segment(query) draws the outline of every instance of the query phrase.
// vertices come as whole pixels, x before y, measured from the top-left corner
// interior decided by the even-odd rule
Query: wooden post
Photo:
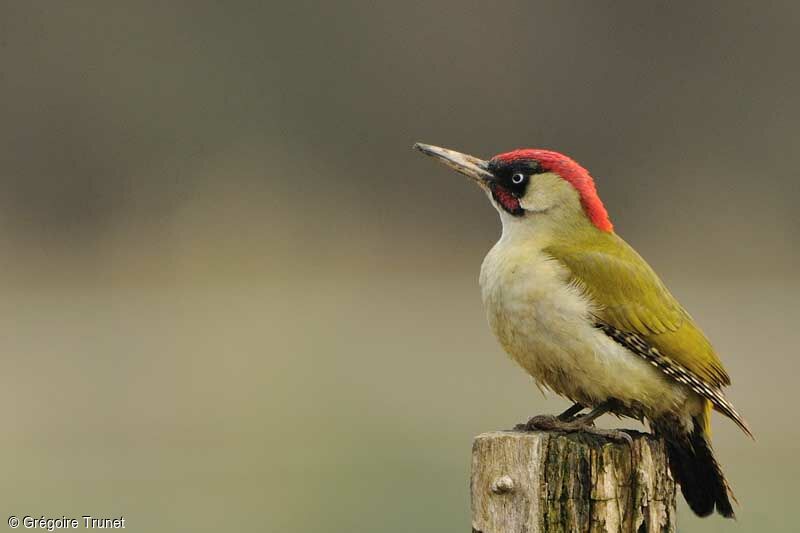
[[[675,483],[669,471],[663,441],[642,433],[631,432],[633,447],[585,433],[565,434],[553,432],[533,432],[505,431],[478,435],[473,444],[471,486],[473,533],[605,532],[634,533],[657,532],[676,532]]]

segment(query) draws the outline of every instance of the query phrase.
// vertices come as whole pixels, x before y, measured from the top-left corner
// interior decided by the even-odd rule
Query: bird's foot
[[[594,418],[590,418],[586,415],[579,416],[579,413],[585,408],[581,403],[576,403],[557,416],[549,415],[541,415],[533,417],[523,424],[518,424],[513,428],[516,430],[526,430],[530,431],[537,430],[546,430],[553,429],[562,423],[574,422],[582,417],[586,423],[591,423]]]
[[[624,442],[633,447],[633,439],[630,434],[623,430],[613,429],[606,429],[593,427],[589,427],[578,431],[582,431],[618,442]]]
[[[516,425],[514,429],[521,431],[557,431],[568,433],[584,432],[619,442],[626,442],[631,446],[633,443],[632,437],[622,430],[618,430],[598,428],[594,426],[594,418],[588,415],[564,419],[560,417],[551,415],[539,415],[533,417],[523,424]]]
[[[558,416],[550,415],[538,415],[531,418],[526,422],[521,424],[517,424],[514,428],[515,430],[526,431],[533,431],[542,430],[546,431],[555,430],[562,430],[566,426],[573,423],[576,419],[568,420],[561,420]]]

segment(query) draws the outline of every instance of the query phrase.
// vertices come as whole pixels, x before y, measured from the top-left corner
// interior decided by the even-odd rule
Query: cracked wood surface
[[[675,483],[669,471],[663,441],[642,433],[631,432],[634,447],[585,433],[527,432],[506,431],[486,433],[478,436],[473,443],[471,486],[473,533],[598,532],[676,532]]]

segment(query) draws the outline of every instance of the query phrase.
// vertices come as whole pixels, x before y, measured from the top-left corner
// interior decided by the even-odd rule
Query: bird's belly
[[[484,303],[491,328],[508,354],[540,384],[574,401],[589,405],[596,405],[612,398],[649,417],[675,410],[686,400],[688,390],[669,379],[654,367],[618,344],[594,326],[591,304],[579,289],[569,284],[559,264],[542,255],[519,257],[489,253],[482,268],[481,283]]]

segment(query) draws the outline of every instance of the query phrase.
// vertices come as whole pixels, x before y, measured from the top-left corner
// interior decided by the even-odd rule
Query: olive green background
[[[713,340],[734,380],[730,396],[758,435],[753,443],[719,415],[715,417],[715,447],[740,501],[739,520],[695,519],[681,503],[681,531],[794,531],[800,471],[797,454],[798,305],[798,163],[800,4],[792,2],[506,2],[444,1],[366,2],[32,2],[1,0],[0,5],[0,416],[0,514],[120,516],[132,531],[460,532],[469,531],[468,469],[472,436],[567,406],[565,400],[544,397],[502,353],[485,324],[477,284],[480,261],[499,234],[498,218],[483,196],[465,180],[410,149],[416,140],[487,156],[520,146],[548,147],[570,154],[591,170],[619,232],[646,257]]]

